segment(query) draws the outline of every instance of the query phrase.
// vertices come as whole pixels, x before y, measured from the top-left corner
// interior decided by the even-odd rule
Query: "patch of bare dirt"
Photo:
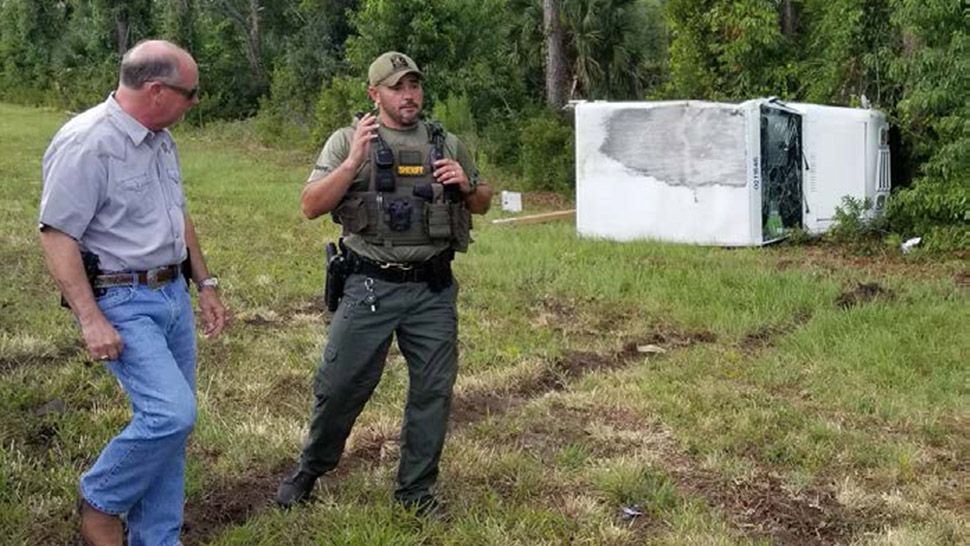
[[[30,353],[24,353],[7,356],[0,356],[0,373],[6,373],[28,365],[33,368],[44,368],[58,365],[86,351],[83,344],[79,339],[63,345],[45,350],[41,350]],[[88,361],[89,365],[94,363]]]
[[[514,444],[531,453],[536,453],[547,459],[551,459],[563,449],[571,445],[584,445],[594,457],[610,457],[633,450],[638,446],[634,438],[652,425],[628,413],[619,414],[617,409],[572,407],[561,403],[553,403],[550,409],[551,413],[550,418],[530,421],[516,436]],[[605,426],[617,431],[631,431],[633,435],[618,434],[608,442],[594,441],[594,426]]]
[[[575,205],[561,195],[553,192],[527,192],[522,194],[523,207],[524,212],[546,210],[561,210],[573,208]]]
[[[242,318],[241,321],[245,324],[251,326],[261,327],[279,325],[280,321],[277,319],[270,318],[263,314],[255,314],[255,315]]]
[[[272,506],[272,498],[280,481],[291,468],[290,462],[281,463],[269,471],[255,471],[251,474],[229,478],[221,477],[199,494],[188,499],[186,503],[182,533],[182,541],[185,546],[192,546],[206,543],[230,526],[240,525],[253,515]]]
[[[295,404],[300,406],[305,412],[305,404],[307,396],[311,389],[311,380],[304,374],[291,372],[278,376],[268,390],[264,397],[267,408],[275,412],[278,407],[281,413],[289,413],[288,408]]]
[[[455,399],[452,410],[453,421],[458,423],[475,421],[488,415],[501,414],[545,393],[563,390],[568,382],[589,373],[620,368],[626,366],[633,360],[648,357],[640,348],[652,345],[666,350],[687,347],[697,343],[708,343],[716,340],[716,336],[709,332],[678,332],[659,326],[646,338],[625,343],[619,350],[611,354],[604,354],[588,351],[569,351],[560,358],[541,369],[535,377],[519,382],[507,391],[471,393]]]
[[[694,470],[680,470],[674,475],[679,488],[706,499],[709,504],[717,508],[748,536],[770,538],[773,544],[788,546],[832,546],[847,543],[858,529],[853,517],[837,500],[831,488],[813,487],[794,493],[787,491],[779,478],[762,472],[752,481],[726,483],[721,477],[702,471]]]
[[[400,449],[400,436],[399,432],[387,434],[383,432],[367,429],[355,434],[353,438],[353,447],[344,455],[344,465],[349,461],[381,462],[397,457]]]
[[[888,289],[883,288],[879,283],[874,282],[872,283],[857,283],[856,287],[850,290],[844,292],[835,300],[835,304],[842,309],[848,309],[855,306],[870,303],[877,300],[888,301],[895,299],[895,293]]]
[[[614,454],[646,447],[663,454],[658,458],[679,492],[702,499],[718,510],[745,535],[757,539],[767,538],[773,544],[784,546],[831,546],[848,543],[850,538],[866,528],[859,523],[860,518],[838,502],[833,487],[812,486],[793,493],[781,479],[764,470],[757,470],[753,479],[746,481],[733,481],[703,468],[699,462],[673,445],[663,431],[658,430],[655,434],[643,435],[644,429],[654,426],[629,411],[616,412],[605,408],[572,408],[558,407],[555,412],[556,420],[535,423],[519,433],[512,441],[528,449],[551,453],[571,443],[590,444],[588,433],[590,423],[610,424],[618,431],[617,438],[626,438],[627,445],[615,446]],[[659,523],[647,513],[635,518],[621,518],[621,522],[627,522],[639,536],[656,528]],[[610,453],[596,454],[609,457]]]
[[[452,427],[459,427],[483,420],[494,415],[504,415],[513,409],[522,405],[528,400],[521,395],[507,392],[485,391],[478,391],[454,397],[450,414],[450,423]]]
[[[954,281],[956,285],[962,288],[966,289],[970,289],[970,270],[964,270],[954,275]]]
[[[565,381],[579,377],[589,373],[617,368],[621,366],[634,355],[624,352],[613,355],[601,355],[595,352],[583,351],[568,351],[559,359],[552,363],[549,373],[544,374],[540,385],[550,387],[550,390],[559,390],[565,387]]]
[[[305,301],[300,301],[282,306],[277,309],[264,309],[242,313],[238,316],[238,320],[247,326],[262,327],[281,327],[296,322],[324,321],[330,315],[322,296],[314,296]]]
[[[569,382],[590,373],[623,368],[635,360],[650,357],[642,349],[651,346],[660,348],[664,351],[687,347],[699,343],[710,343],[716,341],[716,336],[709,332],[680,332],[660,327],[645,338],[627,342],[615,353],[605,354],[588,351],[569,351],[560,358],[542,367],[534,377],[518,381],[507,389],[499,391],[485,391],[466,393],[455,397],[452,404],[451,417],[452,426],[457,426],[481,420],[491,415],[500,415],[522,406],[530,400],[551,392],[560,391],[566,388]]]
[[[298,464],[294,461],[279,461],[271,470],[230,478],[220,478],[209,485],[201,495],[187,500],[182,535],[183,545],[190,546],[204,544],[220,534],[225,529],[242,524],[255,515],[268,509],[276,509],[273,498],[279,484]],[[363,464],[384,462],[399,456],[399,434],[385,434],[369,430],[363,430],[355,434],[352,447],[345,452],[338,467],[319,478],[317,487],[326,487],[328,483],[335,483],[347,476],[352,469]],[[193,448],[194,452],[211,467],[220,454],[216,451]]]
[[[776,338],[787,332],[780,326],[774,325],[766,325],[759,328],[753,332],[748,334],[741,340],[740,345],[743,350],[750,351],[754,351],[771,346]]]
[[[632,342],[626,343],[620,353],[630,356],[635,352],[639,352],[637,348],[646,345],[656,345],[667,350],[680,349],[703,343],[713,343],[717,341],[717,337],[714,333],[707,331],[683,332],[675,330],[663,324],[654,327],[653,331],[645,338]]]
[[[869,278],[880,279],[891,276],[917,280],[952,278],[954,269],[965,269],[964,265],[970,252],[959,252],[915,258],[892,251],[870,255],[863,255],[853,251],[849,248],[830,244],[823,243],[799,247],[804,253],[793,258],[791,248],[781,247],[776,251],[772,249],[764,249],[768,253],[776,252],[779,257],[775,264],[777,270],[799,269],[797,270],[822,272],[835,277],[841,277],[848,273]]]
[[[581,338],[598,338],[607,333],[615,331],[627,317],[622,311],[612,307],[604,307],[591,301],[572,301],[549,296],[540,299],[531,309],[531,322],[535,327],[548,328],[565,333],[576,339]]]
[[[593,445],[589,432],[591,423],[609,425],[617,431],[617,442],[624,445],[602,446],[606,451],[595,455],[605,457],[646,447],[661,454],[658,459],[680,493],[704,500],[708,505],[718,510],[743,534],[754,539],[768,539],[770,543],[782,546],[832,546],[846,543],[859,532],[874,528],[880,523],[867,516],[864,526],[861,515],[855,514],[839,503],[832,487],[812,486],[794,492],[778,477],[765,470],[757,469],[752,479],[745,481],[728,480],[723,476],[703,468],[699,462],[676,447],[660,429],[654,434],[644,435],[644,430],[654,426],[633,412],[597,407],[581,408],[558,405],[553,413],[556,418],[534,422],[508,440],[524,449],[550,456],[569,444]],[[617,513],[618,523],[630,526],[638,536],[645,536],[664,524],[646,512],[635,518]]]
[[[811,314],[807,312],[803,312],[797,314],[788,321],[781,324],[763,326],[743,337],[739,344],[742,350],[751,352],[766,348],[774,345],[775,340],[792,332],[805,323],[811,318]]]
[[[623,334],[624,327],[632,325],[638,330],[646,320],[638,316],[635,309],[603,304],[591,299],[577,301],[550,296],[546,296],[539,299],[530,309],[531,324],[536,327],[547,328],[567,334],[574,340],[599,339],[612,334]],[[652,330],[641,343],[665,344],[674,347],[684,347],[699,342],[714,342],[715,336],[709,332],[680,332],[661,322],[652,325]]]
[[[493,415],[501,415],[509,412],[546,393],[563,390],[569,381],[590,372],[621,367],[628,359],[628,356],[606,355],[584,351],[570,351],[561,358],[541,368],[536,376],[516,382],[506,390],[498,391],[483,391],[468,393],[455,397],[452,403],[451,416],[451,426],[459,426],[480,420]]]

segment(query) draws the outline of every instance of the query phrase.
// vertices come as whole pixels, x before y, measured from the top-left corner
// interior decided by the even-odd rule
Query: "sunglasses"
[[[162,85],[177,92],[182,95],[185,99],[191,101],[198,97],[200,91],[198,86],[189,89],[159,80],[154,80]]]

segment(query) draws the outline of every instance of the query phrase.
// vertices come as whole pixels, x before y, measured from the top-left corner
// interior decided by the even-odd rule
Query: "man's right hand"
[[[79,321],[82,333],[87,349],[94,360],[101,361],[114,360],[118,359],[123,349],[123,342],[119,334],[103,315],[97,314]]]
[[[378,138],[378,119],[373,113],[367,113],[357,120],[354,130],[347,155],[337,167],[321,178],[313,179],[306,184],[301,195],[301,208],[305,218],[312,219],[330,212],[338,205],[352,183],[357,172],[366,160],[370,151],[371,142]]]
[[[78,243],[64,232],[46,226],[41,230],[40,238],[48,268],[51,274],[78,320],[86,346],[92,358],[99,361],[117,359],[122,352],[123,344],[119,334],[104,316],[98,306],[86,275]]]
[[[371,142],[377,138],[378,122],[378,118],[371,113],[365,113],[357,122],[351,144],[351,147],[347,159],[354,171],[364,162],[367,156]]]

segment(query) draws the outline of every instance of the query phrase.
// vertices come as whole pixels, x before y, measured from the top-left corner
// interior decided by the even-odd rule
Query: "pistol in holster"
[[[432,273],[428,281],[429,290],[436,293],[441,291],[449,287],[453,284],[454,280],[451,264],[454,257],[454,250],[449,248],[441,252],[430,260],[430,265]]]
[[[324,298],[327,309],[331,312],[335,312],[343,295],[345,284],[351,268],[342,240],[336,244],[332,242],[326,244],[325,250],[326,266],[326,276],[324,290]]]
[[[90,285],[95,298],[99,297],[105,294],[106,290],[97,286],[97,278],[101,273],[99,255],[86,251],[81,251],[81,257],[85,275]],[[70,305],[62,294],[60,300],[60,305],[65,308],[70,309]]]

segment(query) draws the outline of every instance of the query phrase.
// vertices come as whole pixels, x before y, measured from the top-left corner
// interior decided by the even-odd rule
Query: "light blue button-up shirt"
[[[99,256],[102,271],[137,271],[179,263],[187,257],[185,238],[185,201],[176,146],[168,130],[153,132],[124,112],[112,95],[104,102],[78,115],[63,126],[54,137],[43,158],[43,189],[39,217],[40,224],[63,232],[77,240],[82,248]]]

